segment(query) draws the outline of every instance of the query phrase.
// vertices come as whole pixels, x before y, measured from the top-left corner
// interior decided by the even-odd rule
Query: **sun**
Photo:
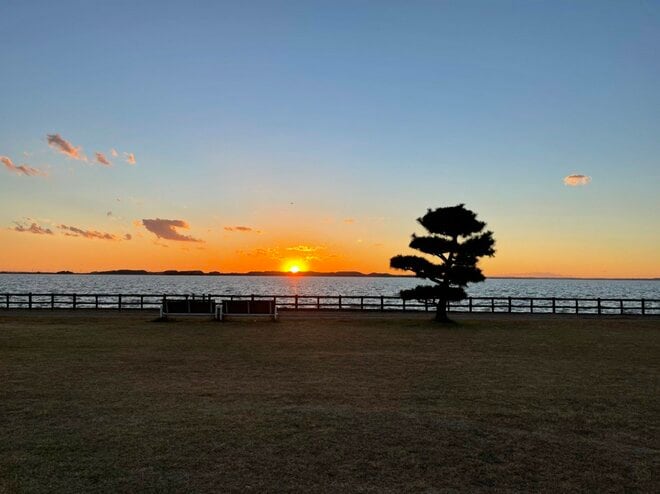
[[[281,266],[281,271],[287,273],[292,274],[296,274],[301,273],[307,271],[308,267],[307,263],[302,259],[297,259],[288,259],[284,260]]]

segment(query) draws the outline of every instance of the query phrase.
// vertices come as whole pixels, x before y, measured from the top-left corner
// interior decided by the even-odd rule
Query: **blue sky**
[[[595,244],[606,250],[584,272],[604,272],[606,259],[625,256],[632,237],[641,245],[636,255],[649,257],[647,270],[629,267],[637,274],[660,275],[657,195],[660,152],[660,2],[536,2],[532,1],[444,2],[167,2],[81,1],[40,2],[3,0],[0,4],[1,64],[4,74],[0,81],[0,155],[50,170],[48,179],[0,174],[0,222],[9,228],[22,218],[41,218],[108,229],[102,211],[123,207],[124,228],[144,217],[180,218],[208,231],[228,223],[250,223],[272,233],[281,226],[300,232],[297,242],[322,242],[347,252],[348,233],[326,231],[324,217],[353,218],[361,234],[400,251],[425,208],[464,202],[488,221],[502,247],[510,248],[531,236],[539,252],[521,270],[570,274],[542,253],[550,238],[562,237],[566,256]],[[55,152],[46,143],[46,135],[56,132],[91,156],[97,151],[135,152],[138,165],[107,168],[82,165]],[[593,181],[584,187],[566,187],[561,180],[569,174],[587,174]],[[493,272],[513,271],[513,253],[507,264],[493,264]],[[379,256],[385,271],[390,250]]]

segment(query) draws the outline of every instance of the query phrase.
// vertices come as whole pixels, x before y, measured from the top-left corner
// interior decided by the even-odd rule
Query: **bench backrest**
[[[223,300],[223,313],[228,314],[275,314],[275,303],[271,300]]]
[[[192,300],[168,300],[164,301],[164,308],[166,313],[177,313],[181,314],[190,313],[197,313],[201,314],[206,313],[213,314],[215,311],[215,301],[211,300]]]

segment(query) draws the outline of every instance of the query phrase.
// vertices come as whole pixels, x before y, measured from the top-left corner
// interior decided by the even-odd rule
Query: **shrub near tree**
[[[486,224],[478,220],[474,212],[460,204],[455,206],[438,208],[433,210],[429,209],[426,214],[417,220],[427,231],[430,235],[420,236],[413,234],[409,246],[425,254],[438,258],[440,262],[433,262],[425,257],[410,255],[398,255],[391,258],[390,264],[392,268],[414,272],[417,277],[432,281],[435,285],[420,285],[414,288],[400,291],[403,299],[435,300],[437,304],[436,321],[449,322],[447,314],[447,301],[460,301],[467,297],[465,287],[470,283],[485,281],[485,277],[477,264],[480,258],[486,256],[491,257],[495,254],[494,246],[495,242],[492,231],[484,231]]]

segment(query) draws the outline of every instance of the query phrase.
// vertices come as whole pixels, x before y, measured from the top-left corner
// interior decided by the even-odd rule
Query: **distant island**
[[[201,270],[172,270],[154,271],[127,269],[110,270],[86,272],[76,272],[64,270],[54,272],[44,271],[0,271],[0,274],[55,275],[142,275],[191,276],[276,276],[299,277],[337,277],[414,278],[414,275],[382,273],[375,272],[371,273],[364,273],[357,271],[336,271],[330,272],[302,271],[296,273],[281,271],[222,272],[216,271],[205,272]],[[617,278],[573,277],[544,274],[533,274],[527,275],[516,274],[508,276],[487,276],[488,279],[547,279],[570,280],[619,280],[660,281],[658,277],[640,278]]]
[[[86,275],[156,275],[179,276],[282,276],[305,277],[390,277],[394,278],[411,277],[410,275],[404,275],[385,273],[363,273],[356,271],[337,271],[331,272],[303,271],[295,273],[280,271],[265,271],[235,272],[221,272],[217,271],[205,272],[201,270],[173,270],[155,271],[124,269],[111,270],[86,272],[75,272],[66,270],[54,272],[30,272],[0,271],[0,274],[50,274],[67,275],[71,274]]]

